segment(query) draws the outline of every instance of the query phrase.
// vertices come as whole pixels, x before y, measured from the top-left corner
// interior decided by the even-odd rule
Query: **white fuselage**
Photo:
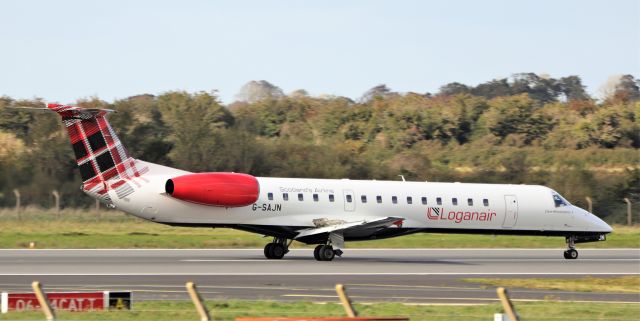
[[[192,226],[226,226],[269,233],[273,227],[296,229],[314,227],[314,220],[322,219],[349,222],[374,219],[382,217],[400,217],[405,220],[395,228],[416,231],[437,231],[459,233],[489,233],[549,235],[594,234],[611,232],[611,227],[594,215],[571,204],[557,205],[552,196],[557,193],[547,187],[528,185],[450,183],[332,179],[257,178],[260,186],[259,198],[253,205],[229,208],[201,205],[175,199],[165,193],[164,185],[167,180],[187,172],[149,163],[137,161],[150,168],[147,174],[135,180],[134,193],[121,200],[112,194],[113,204],[116,208],[145,219],[166,224]],[[352,239],[361,237],[353,234]]]

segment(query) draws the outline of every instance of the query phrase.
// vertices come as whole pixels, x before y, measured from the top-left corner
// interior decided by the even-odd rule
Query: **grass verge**
[[[640,304],[549,302],[537,302],[535,303],[516,303],[516,309],[523,320],[553,321],[562,320],[579,320],[583,321],[600,320],[636,320],[640,309]],[[342,306],[333,303],[319,304],[308,302],[240,301],[211,301],[206,303],[216,321],[233,320],[237,317],[292,317],[345,316]],[[360,316],[400,316],[409,317],[411,321],[434,320],[493,320],[493,313],[502,313],[501,304],[473,305],[407,305],[400,303],[377,303],[369,305],[358,304],[354,305]],[[197,320],[198,318],[191,302],[161,301],[134,303],[133,311],[85,312],[58,312],[58,320],[117,320],[122,321],[133,320],[137,321],[146,320],[162,321],[177,320]],[[32,320],[41,319],[42,315],[36,312],[11,312],[0,316],[0,320]]]
[[[498,286],[512,288],[520,288],[537,289],[554,290],[584,292],[604,292],[627,293],[640,293],[640,276],[634,275],[632,276],[627,276],[603,278],[598,278],[589,276],[580,278],[570,279],[537,278],[515,279],[491,278],[466,278],[462,281],[476,283],[493,286]]]
[[[34,210],[23,212],[18,219],[15,211],[0,211],[0,248],[27,248],[31,242],[35,242],[37,248],[261,248],[269,241],[260,235],[228,229],[193,228],[173,227],[149,222],[114,211],[105,211],[98,213],[88,210],[67,210],[58,215],[50,211]],[[349,242],[349,248],[557,248],[564,247],[564,239],[559,237],[503,236],[447,234],[431,234],[421,233],[395,238],[361,242]],[[582,244],[580,248],[640,248],[640,227],[614,226],[615,233],[608,235],[608,241]],[[294,242],[293,248],[305,246]]]

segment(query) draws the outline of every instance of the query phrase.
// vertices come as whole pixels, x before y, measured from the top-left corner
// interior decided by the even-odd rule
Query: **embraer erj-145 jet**
[[[288,251],[289,246],[294,239],[307,244],[318,244],[314,251],[314,258],[319,261],[330,261],[341,255],[346,241],[382,239],[420,232],[560,236],[565,237],[568,249],[563,253],[566,259],[577,259],[576,243],[603,241],[612,228],[596,216],[571,204],[555,191],[545,186],[517,185],[350,180],[346,179],[305,179],[256,177],[246,174],[224,172],[192,173],[131,158],[105,117],[112,110],[90,109],[48,103],[47,108],[59,114],[69,134],[83,182],[82,190],[108,206],[150,221],[176,226],[207,227],[227,227],[261,234],[273,237],[273,241],[265,246],[264,253],[267,259],[281,259]]]

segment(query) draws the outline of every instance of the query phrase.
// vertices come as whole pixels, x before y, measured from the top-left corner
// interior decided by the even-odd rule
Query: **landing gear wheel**
[[[324,245],[321,244],[321,245],[316,246],[314,250],[314,257],[317,261],[321,261],[321,259],[319,255],[320,250]]]
[[[576,259],[578,258],[578,254],[577,250],[575,250],[576,237],[574,236],[566,236],[566,241],[568,249],[564,252],[564,258],[567,259]]]
[[[564,252],[564,258],[567,259],[577,259],[578,257],[578,251],[574,249],[569,249]]]
[[[331,261],[335,258],[335,253],[332,246],[328,245],[323,245],[318,252],[318,255],[321,261]]]
[[[264,254],[267,259],[272,259],[271,254],[271,248],[273,247],[274,243],[268,243],[264,248]]]
[[[285,247],[281,244],[277,243],[269,243],[272,245],[269,249],[269,253],[270,259],[281,259],[285,256],[286,251]]]

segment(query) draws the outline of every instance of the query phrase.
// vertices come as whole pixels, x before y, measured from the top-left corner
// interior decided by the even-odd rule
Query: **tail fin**
[[[115,190],[120,199],[132,193],[133,189],[128,183],[132,178],[140,176],[147,171],[146,167],[137,166],[136,160],[131,157],[113,130],[106,118],[107,114],[114,111],[106,109],[92,109],[68,106],[57,104],[48,104],[47,108],[58,113],[61,117],[69,135],[83,182],[83,190],[89,194],[104,201],[109,201],[107,192],[111,189]]]

